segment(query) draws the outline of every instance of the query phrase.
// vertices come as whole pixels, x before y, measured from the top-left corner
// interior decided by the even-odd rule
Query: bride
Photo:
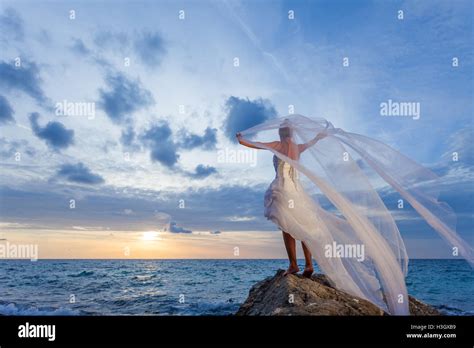
[[[279,217],[285,213],[285,205],[289,204],[298,192],[305,193],[299,187],[299,183],[297,179],[297,172],[287,163],[275,156],[274,155],[273,160],[276,176],[266,193],[264,202],[265,208],[265,216],[279,226],[283,234],[283,239],[290,263],[288,268],[284,275],[297,273],[299,270],[297,263],[295,238],[288,232],[289,228],[284,227],[284,219]],[[255,149],[262,149],[268,147],[283,154],[296,161],[299,159],[301,153],[321,139],[325,137],[326,133],[320,133],[312,140],[308,143],[304,144],[297,144],[292,141],[292,129],[288,126],[281,126],[278,131],[281,140],[267,143],[260,143],[256,146],[249,142],[243,140],[241,133],[236,134],[240,144]],[[302,247],[305,259],[305,268],[302,276],[309,277],[313,274],[312,254],[306,245],[302,240]]]
[[[281,229],[290,264],[285,275],[299,272],[296,257],[296,239],[301,241],[305,258],[305,268],[302,276],[310,277],[313,272],[312,261],[313,257],[332,285],[355,296],[369,300],[388,313],[398,315],[408,315],[408,296],[405,283],[408,263],[408,258],[403,240],[392,216],[375,189],[386,189],[387,183],[435,230],[472,265],[474,261],[472,248],[455,232],[455,215],[447,204],[437,201],[439,180],[435,174],[381,142],[358,134],[345,132],[324,119],[310,119],[300,115],[292,115],[271,120],[236,134],[239,144],[252,148],[269,150],[274,154],[273,160],[276,176],[264,196],[265,216]],[[321,192],[333,206],[330,210],[323,209],[315,196]],[[277,131],[279,135],[279,141],[269,141]]]

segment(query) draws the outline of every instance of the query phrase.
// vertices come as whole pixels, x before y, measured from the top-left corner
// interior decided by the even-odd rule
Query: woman
[[[283,275],[294,274],[300,271],[297,264],[296,247],[295,239],[287,232],[285,232],[284,228],[278,218],[277,198],[283,201],[278,204],[283,205],[289,203],[284,197],[292,197],[286,193],[281,191],[297,189],[296,172],[283,161],[274,156],[274,165],[276,173],[276,177],[268,189],[265,195],[265,217],[275,222],[282,230],[283,238],[290,265]],[[294,160],[298,161],[301,153],[326,136],[326,133],[319,133],[316,137],[306,144],[295,144],[292,139],[292,129],[283,125],[279,130],[280,141],[276,141],[267,143],[256,143],[261,146],[256,146],[242,139],[241,133],[237,133],[236,136],[240,144],[250,148],[259,149],[271,148],[285,155]],[[305,259],[305,268],[303,272],[304,277],[311,277],[313,272],[312,255],[306,244],[302,241],[302,247]],[[285,178],[291,178],[290,185],[285,185]]]
[[[273,160],[276,176],[265,195],[265,216],[281,228],[290,264],[285,274],[297,273],[295,239],[302,241],[305,258],[304,275],[309,277],[313,271],[312,256],[333,286],[348,293],[372,302],[388,313],[398,315],[408,315],[408,296],[405,283],[408,264],[408,257],[404,243],[395,221],[374,187],[374,180],[380,188],[384,181],[414,210],[454,249],[473,266],[474,258],[472,249],[455,231],[456,216],[447,204],[437,200],[441,181],[435,174],[388,146],[374,139],[333,127],[331,123],[322,118],[310,119],[300,115],[292,115],[285,118],[273,119],[237,134],[239,143],[250,148],[268,150],[274,154]],[[332,205],[331,209],[324,209],[318,202],[316,193],[322,193]],[[276,130],[280,136],[280,141],[257,141],[258,138],[268,139]]]

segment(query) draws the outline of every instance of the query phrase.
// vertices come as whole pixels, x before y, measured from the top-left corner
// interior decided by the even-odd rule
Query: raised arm
[[[236,136],[240,144],[247,147],[255,149],[267,149],[267,147],[269,147],[275,149],[279,146],[280,142],[279,141],[269,142],[263,143],[265,142],[256,142],[253,144],[251,144],[243,139],[241,133],[237,133]],[[259,145],[262,145],[262,147],[259,147]],[[253,145],[256,144],[257,144],[257,146]]]
[[[299,153],[301,153],[303,152],[310,147],[314,145],[320,140],[326,137],[327,135],[327,134],[323,132],[324,133],[318,133],[315,138],[304,144],[299,144],[298,147]]]

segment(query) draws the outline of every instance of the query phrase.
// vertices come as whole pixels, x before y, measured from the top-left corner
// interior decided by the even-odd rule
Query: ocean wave
[[[434,306],[443,313],[447,315],[463,316],[465,315],[472,315],[472,313],[470,314],[469,311],[465,311],[458,308],[452,307],[445,305],[437,305],[439,306]]]
[[[217,315],[230,315],[234,313],[239,309],[240,303],[229,298],[226,302],[221,301],[216,303],[202,301],[195,304],[191,304],[188,308],[185,309],[175,306],[175,309],[180,309],[181,314],[190,315],[208,315],[212,316]]]
[[[72,277],[81,277],[93,275],[95,273],[92,271],[82,271],[79,273],[74,274],[70,274],[67,276]]]
[[[276,269],[286,267],[285,260],[221,260],[217,261],[195,260],[136,261],[132,260],[86,261],[68,261],[66,266],[57,266],[64,262],[48,261],[41,261],[37,263],[14,261],[5,262],[0,259],[0,315],[170,315],[228,315],[236,312],[240,303],[244,302],[252,285],[266,277],[273,275]],[[473,298],[470,284],[472,277],[461,270],[472,271],[467,263],[455,261],[426,262],[422,260],[412,260],[412,268],[407,280],[409,293],[440,310],[445,315],[473,315]],[[74,293],[86,300],[77,305],[68,304],[66,294]],[[440,265],[449,264],[454,270],[447,276],[439,273]],[[185,303],[179,303],[180,294],[185,294]],[[14,264],[13,271],[6,271]],[[35,296],[30,295],[35,288]]]
[[[144,281],[150,280],[156,277],[154,276],[156,275],[137,275],[133,277],[133,280]]]
[[[62,307],[56,308],[48,308],[26,307],[19,307],[13,303],[7,304],[0,304],[0,315],[11,316],[72,316],[81,315],[80,311]]]

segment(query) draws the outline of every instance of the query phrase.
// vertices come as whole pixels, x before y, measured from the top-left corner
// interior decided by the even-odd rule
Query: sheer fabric
[[[241,132],[244,140],[253,145],[273,152],[276,176],[265,195],[265,216],[295,238],[304,242],[311,251],[320,268],[328,277],[333,286],[352,294],[370,301],[389,313],[396,315],[408,315],[408,297],[404,278],[407,272],[408,258],[403,240],[392,216],[374,188],[371,172],[391,185],[452,247],[457,247],[461,255],[474,266],[472,249],[455,231],[455,215],[447,204],[437,201],[439,179],[435,174],[388,146],[374,139],[357,134],[346,132],[322,118],[311,119],[298,114],[285,117],[273,119]],[[278,151],[272,141],[278,140],[278,134],[283,127],[291,130],[291,145]],[[336,208],[334,213],[322,208],[313,194],[317,190],[321,191]],[[319,132],[327,136],[312,145],[312,141]],[[363,250],[363,257],[349,253],[355,250]],[[343,253],[334,252],[336,248]]]

